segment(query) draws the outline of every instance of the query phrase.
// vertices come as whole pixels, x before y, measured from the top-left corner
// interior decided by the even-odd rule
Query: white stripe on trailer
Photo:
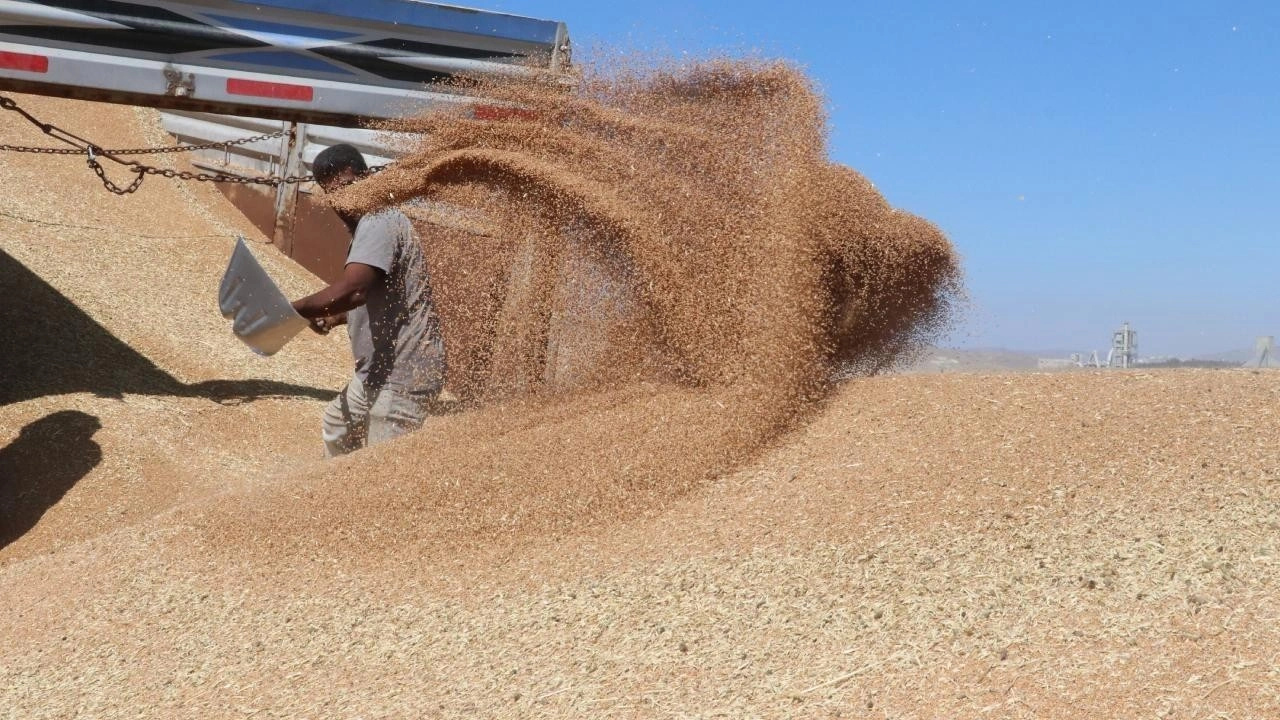
[[[410,56],[383,58],[388,61],[414,68],[450,74],[474,73],[476,69],[474,61],[440,56],[416,55]],[[546,71],[541,68],[512,64],[491,63],[484,68],[485,74],[504,75],[519,77],[533,77]]]
[[[110,29],[114,30],[127,29],[127,26],[101,18],[73,11],[26,2],[20,2],[13,0],[0,0],[0,25],[7,24],[40,25],[84,29]]]

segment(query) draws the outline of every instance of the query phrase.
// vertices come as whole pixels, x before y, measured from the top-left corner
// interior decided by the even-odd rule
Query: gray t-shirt
[[[356,364],[355,375],[369,388],[391,386],[401,390],[438,392],[442,385],[445,369],[445,355],[437,316],[433,306],[429,274],[419,239],[408,218],[400,210],[391,209],[364,216],[357,225],[346,262],[364,264],[383,270],[383,277],[368,291],[365,305],[348,312],[348,331]]]

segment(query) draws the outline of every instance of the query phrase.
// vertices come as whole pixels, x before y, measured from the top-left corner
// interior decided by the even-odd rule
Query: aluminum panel
[[[558,70],[567,54],[568,37],[561,23],[406,0],[364,0],[360,3],[283,0],[251,3],[228,0],[141,3],[118,0],[0,0],[0,52],[12,62],[0,62],[0,89],[163,107],[355,126],[361,118],[389,118],[419,109],[425,104],[470,102],[454,93],[430,89],[427,84],[459,74],[534,73],[538,64]]]

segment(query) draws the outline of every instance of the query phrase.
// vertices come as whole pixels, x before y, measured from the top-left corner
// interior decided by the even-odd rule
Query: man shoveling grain
[[[332,457],[405,434],[419,427],[440,402],[446,360],[437,315],[433,307],[429,275],[419,240],[408,218],[396,208],[363,215],[339,211],[352,236],[342,276],[323,290],[293,302],[293,307],[317,333],[325,334],[338,325],[347,324],[355,363],[354,376],[324,412],[322,429],[327,456]],[[355,182],[367,169],[364,158],[354,147],[340,143],[319,153],[312,166],[317,183],[329,193]]]

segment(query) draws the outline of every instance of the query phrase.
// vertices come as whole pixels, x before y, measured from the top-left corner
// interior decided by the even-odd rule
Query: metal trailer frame
[[[475,105],[477,98],[426,85],[459,74],[561,73],[569,66],[570,40],[564,23],[413,0],[159,0],[145,3],[121,0],[0,0],[0,89],[162,108],[354,127],[368,120],[400,117],[433,105]]]
[[[283,176],[298,175],[321,148],[340,141],[353,143],[376,163],[395,153],[371,131],[355,129],[372,120],[399,117],[439,105],[468,108],[481,117],[502,117],[495,104],[456,88],[428,85],[456,75],[519,75],[547,73],[568,84],[571,47],[565,23],[411,0],[0,0],[0,90],[145,106],[171,111],[163,116],[166,128],[181,140],[198,144],[239,139],[250,133],[285,131],[283,138],[202,151],[193,162],[231,173],[266,165]],[[274,201],[274,244],[291,255],[299,184],[280,183]],[[517,255],[510,279],[513,297],[526,297],[536,269],[526,261],[534,249],[527,243]],[[483,222],[454,207],[426,207],[433,223],[483,232]],[[543,374],[550,376],[564,369],[552,347]]]

